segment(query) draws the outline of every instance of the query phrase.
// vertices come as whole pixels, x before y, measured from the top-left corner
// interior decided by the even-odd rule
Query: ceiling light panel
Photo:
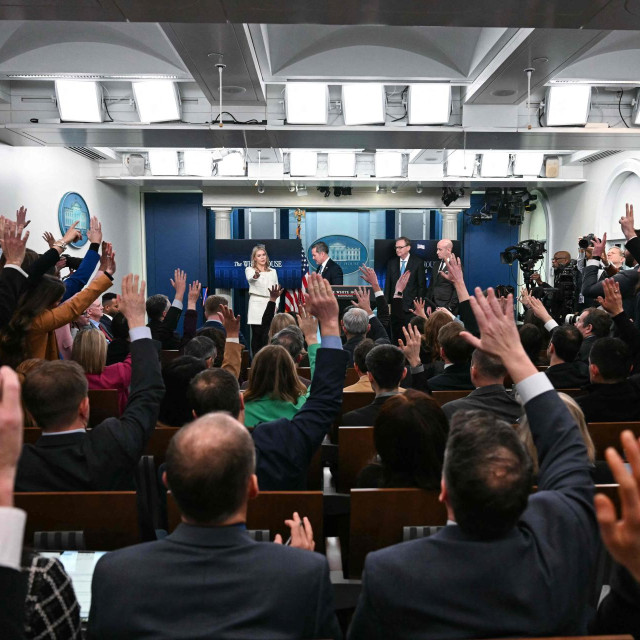
[[[285,88],[285,105],[287,124],[328,124],[329,95],[328,85],[323,83],[296,83],[288,83]]]
[[[170,81],[155,80],[153,81],[132,82],[134,97],[140,121],[146,123],[174,121],[181,119],[180,99],[176,83]]]
[[[212,173],[213,161],[212,151],[197,149],[191,149],[183,151],[183,174],[188,175],[206,177],[210,177]]]
[[[375,176],[379,178],[382,177],[402,177],[402,153],[396,152],[375,152]]]
[[[447,157],[447,168],[446,172],[447,176],[472,177],[474,172],[476,159],[476,153],[474,152],[459,150],[455,150]]]
[[[156,149],[148,151],[149,166],[152,175],[156,176],[161,175],[178,175],[179,171],[178,155],[176,150],[172,149]]]
[[[529,176],[536,177],[540,174],[544,157],[544,153],[534,152],[516,152],[513,167],[513,174],[516,176]]]
[[[482,153],[480,171],[481,176],[485,178],[496,177],[506,177],[509,172],[510,155],[509,152],[502,152],[491,151]]]
[[[413,124],[428,125],[447,124],[451,113],[451,85],[443,83],[428,83],[423,84],[415,84],[409,85],[407,103],[407,109],[408,123]]]
[[[330,152],[328,155],[328,177],[352,177],[356,175],[356,154],[353,152]]]
[[[97,82],[78,80],[55,80],[56,98],[61,121],[70,122],[103,122],[104,118],[102,94],[102,89]]]
[[[357,84],[346,84],[342,86],[342,105],[344,124],[348,126],[372,124],[380,124],[385,122],[385,112],[386,98],[383,84],[373,83],[359,83]]]
[[[240,153],[230,153],[220,160],[217,165],[217,175],[222,176],[244,176],[245,174],[244,156]]]
[[[589,114],[591,99],[591,85],[555,85],[547,88],[545,103],[545,126],[584,126],[587,122]]]
[[[297,177],[304,176],[315,176],[317,172],[317,152],[311,151],[304,151],[296,150],[289,153],[290,175]]]

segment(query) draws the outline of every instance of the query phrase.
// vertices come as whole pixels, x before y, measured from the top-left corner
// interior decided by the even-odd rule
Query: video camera
[[[546,250],[545,245],[545,241],[541,241],[530,239],[521,241],[515,245],[508,247],[500,255],[501,262],[504,264],[512,265],[515,260],[519,261],[523,272],[529,272],[529,278],[533,270],[535,263],[542,259]]]
[[[595,239],[595,234],[591,233],[579,239],[578,244],[581,249],[585,249],[592,245]]]

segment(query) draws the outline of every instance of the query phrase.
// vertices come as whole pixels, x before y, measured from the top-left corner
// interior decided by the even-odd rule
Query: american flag
[[[301,254],[302,276],[301,287],[297,289],[287,289],[285,292],[285,311],[288,312],[298,313],[300,304],[304,303],[304,294],[306,293],[309,273],[309,266],[307,257],[303,246],[301,249]]]

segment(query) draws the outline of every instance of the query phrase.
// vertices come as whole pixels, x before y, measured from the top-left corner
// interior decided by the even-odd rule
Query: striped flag
[[[304,294],[306,293],[309,273],[309,266],[307,257],[303,246],[301,252],[302,278],[301,287],[297,289],[287,289],[285,292],[285,311],[288,312],[298,313],[300,304],[304,303]]]

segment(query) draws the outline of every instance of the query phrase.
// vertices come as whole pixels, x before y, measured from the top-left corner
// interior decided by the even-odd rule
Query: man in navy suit
[[[313,534],[307,517],[301,520],[296,512],[286,523],[291,530],[291,548],[283,545],[279,534],[274,543],[255,542],[246,532],[247,502],[258,495],[258,480],[255,474],[256,454],[250,434],[243,425],[228,414],[209,414],[182,428],[169,444],[163,481],[171,490],[181,512],[182,522],[173,533],[163,540],[134,546],[107,554],[99,562],[94,573],[88,635],[92,638],[275,638],[341,638],[335,615],[327,561],[322,555],[313,553]]]
[[[537,493],[530,494],[533,479],[531,459],[509,424],[484,411],[460,412],[452,422],[445,455],[440,499],[446,504],[449,524],[433,536],[382,549],[367,556],[360,599],[350,629],[349,638],[453,638],[559,636],[583,635],[586,630],[589,589],[598,545],[598,532],[593,506],[593,488],[586,447],[574,419],[544,374],[539,373],[522,348],[512,312],[504,314],[492,288],[486,300],[479,287],[471,300],[481,333],[480,339],[464,333],[471,345],[500,358],[513,380],[526,410],[540,462]],[[511,294],[506,308],[513,308]]]
[[[316,242],[312,247],[312,257],[318,266],[317,273],[327,280],[332,285],[343,285],[343,272],[339,264],[338,264],[329,257],[329,249],[325,242]]]

